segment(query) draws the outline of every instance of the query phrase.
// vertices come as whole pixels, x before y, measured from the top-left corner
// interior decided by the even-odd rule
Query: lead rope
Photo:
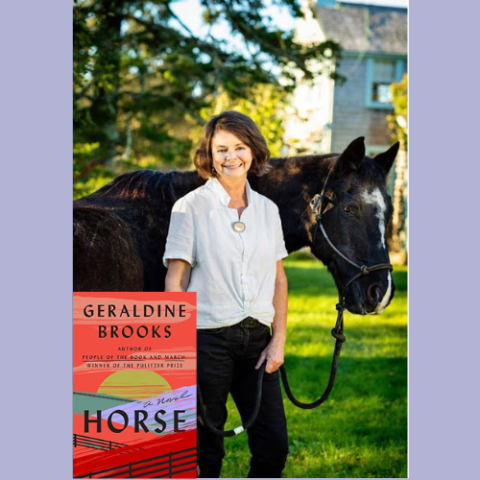
[[[337,312],[337,318],[335,326],[331,331],[332,336],[336,339],[328,383],[321,397],[317,400],[311,403],[305,403],[301,402],[295,398],[291,390],[284,365],[280,366],[280,371],[285,391],[290,401],[296,406],[303,409],[312,409],[317,407],[326,401],[333,387],[335,380],[342,346],[346,339],[343,333],[343,328],[344,324],[343,313],[345,309],[345,304],[344,295],[348,287],[361,276],[366,275],[373,271],[384,269],[392,270],[394,268],[389,264],[379,264],[368,268],[364,266],[360,267],[355,264],[361,270],[359,274],[355,275],[344,287],[341,295],[339,295],[339,301],[336,305]],[[324,234],[327,240],[329,238]]]
[[[336,339],[328,384],[320,398],[312,403],[303,403],[296,399],[292,392],[288,381],[286,369],[284,365],[280,366],[280,371],[285,391],[287,396],[292,403],[296,406],[303,409],[312,409],[317,407],[326,401],[333,387],[335,381],[341,349],[346,338],[343,334],[343,313],[345,309],[342,299],[340,299],[336,306],[337,312],[337,320],[335,326],[331,331],[332,336]]]
[[[201,424],[217,435],[224,438],[236,436],[251,427],[257,418],[260,407],[262,393],[263,379],[266,366],[266,361],[260,367],[257,376],[255,394],[256,402],[251,417],[243,424],[233,429],[226,431],[220,430],[213,425],[206,412],[206,408],[203,399],[199,385],[197,384],[199,415]]]

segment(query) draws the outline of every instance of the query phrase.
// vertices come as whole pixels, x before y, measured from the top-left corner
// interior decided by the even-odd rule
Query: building
[[[296,89],[286,125],[286,153],[291,154],[298,152],[318,153],[341,152],[354,138],[365,136],[368,156],[384,150],[392,143],[391,134],[387,126],[386,116],[393,111],[389,85],[400,80],[407,69],[407,8],[352,3],[336,0],[319,0],[314,3],[312,10],[305,8],[305,18],[297,27],[297,41],[307,44],[318,43],[328,39],[338,42],[344,52],[337,72],[345,78],[345,83],[331,80],[327,73],[319,75],[313,84],[303,83]]]

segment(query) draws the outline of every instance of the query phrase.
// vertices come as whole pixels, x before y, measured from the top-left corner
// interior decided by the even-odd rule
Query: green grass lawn
[[[391,304],[381,316],[356,316],[346,312],[344,329],[347,340],[343,347],[335,385],[329,399],[321,406],[313,410],[302,410],[292,405],[284,394],[284,402],[288,423],[290,453],[284,478],[407,478],[407,267],[396,267],[393,275],[397,290]],[[327,384],[334,344],[330,331],[335,322],[337,294],[333,281],[324,267],[317,261],[305,259],[302,255],[292,255],[284,262],[289,282],[289,310],[285,362],[291,386],[296,397],[305,402],[316,401]],[[248,472],[249,456],[246,433],[225,439],[227,454],[222,472],[224,478],[245,478]],[[229,419],[225,429],[233,428],[241,423],[233,401],[229,398]]]

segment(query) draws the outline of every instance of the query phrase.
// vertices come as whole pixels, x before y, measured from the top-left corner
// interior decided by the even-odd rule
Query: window
[[[391,83],[400,81],[406,70],[406,61],[403,59],[385,59],[367,58],[366,106],[372,108],[383,108],[388,109],[392,108],[390,87]]]

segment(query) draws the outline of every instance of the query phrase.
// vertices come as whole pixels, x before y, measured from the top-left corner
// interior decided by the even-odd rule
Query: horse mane
[[[204,182],[202,182],[195,171],[180,171],[176,170],[166,171],[161,171],[149,169],[139,169],[122,174],[95,192],[84,198],[100,201],[109,199],[126,200],[163,200],[164,204],[170,205],[193,188],[184,189],[189,183],[194,188]],[[309,175],[311,169],[317,170],[319,164],[339,156],[336,154],[328,154],[324,155],[307,155],[271,158],[270,163],[273,168],[265,177],[273,179],[279,175],[291,174],[294,170]]]
[[[164,172],[150,169],[142,169],[128,172],[121,175],[89,196],[92,200],[96,199],[101,200],[108,198],[113,199],[148,199],[163,200],[165,204],[171,204],[179,198],[179,188],[183,183],[188,182],[198,175],[193,171],[168,171]]]
[[[294,156],[272,158],[270,163],[273,168],[273,170],[278,172],[282,171],[286,174],[293,176],[299,174],[309,176],[318,172],[319,167],[323,169],[326,165],[330,165],[338,158],[339,154],[331,154],[300,155]]]
[[[331,158],[335,158],[339,156],[339,154],[333,153],[326,154],[319,154],[303,155],[299,155],[284,157],[279,157],[271,158],[270,162],[272,163],[272,166],[281,165],[301,163],[301,164],[316,163],[327,160]]]
[[[158,186],[169,172],[163,172],[147,169],[131,171],[119,176],[97,191],[92,194],[92,196],[99,197],[132,198],[146,198],[151,189],[156,189]]]

